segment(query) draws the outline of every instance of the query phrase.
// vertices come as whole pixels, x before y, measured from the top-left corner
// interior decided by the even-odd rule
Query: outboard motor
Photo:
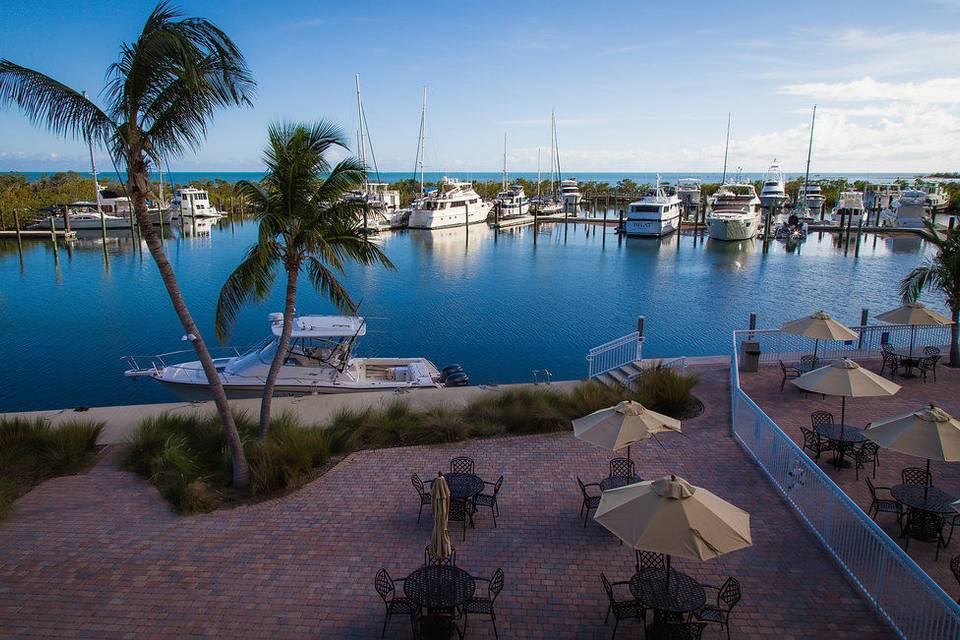
[[[791,227],[795,227],[799,224],[799,219],[797,215],[795,214],[791,214],[788,219],[788,223]]]
[[[469,383],[469,378],[464,371],[461,370],[448,374],[444,381],[445,387],[452,387],[467,386]]]
[[[445,383],[450,375],[463,372],[462,366],[458,364],[454,364],[443,368],[440,372],[439,380],[441,383]]]

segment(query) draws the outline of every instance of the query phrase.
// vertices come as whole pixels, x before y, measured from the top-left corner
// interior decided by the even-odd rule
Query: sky
[[[760,173],[777,157],[786,172],[804,171],[812,105],[817,105],[812,172],[919,172],[960,170],[960,0],[772,3],[764,2],[626,2],[273,2],[209,2],[184,0],[176,4],[187,14],[206,17],[222,28],[243,51],[258,84],[254,107],[218,111],[200,151],[169,160],[173,171],[259,171],[267,124],[275,120],[312,121],[323,118],[341,123],[354,145],[357,120],[354,75],[359,72],[366,115],[380,171],[412,171],[415,162],[423,87],[427,86],[427,171],[495,171],[501,168],[506,133],[508,170],[536,171],[539,148],[546,171],[551,109],[556,112],[559,149],[564,171],[719,171],[722,166],[727,116],[731,112],[730,168]],[[147,2],[5,0],[0,6],[0,56],[97,96],[121,43],[133,41],[154,4]],[[0,108],[0,171],[89,170],[85,145],[57,138],[31,125],[15,107]]]

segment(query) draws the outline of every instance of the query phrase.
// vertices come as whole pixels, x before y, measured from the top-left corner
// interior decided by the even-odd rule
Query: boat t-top
[[[276,395],[321,394],[438,387],[468,384],[468,377],[457,364],[442,371],[426,358],[354,357],[352,353],[356,340],[366,334],[366,323],[361,316],[308,315],[294,318],[288,354],[276,380]],[[271,313],[269,317],[272,336],[242,354],[214,360],[221,382],[231,397],[255,396],[262,392],[266,377],[278,346],[283,323],[283,313]],[[150,377],[179,391],[202,390],[209,384],[199,361],[171,364],[166,361],[185,351],[145,358],[129,357],[130,369],[125,372],[126,377]]]
[[[709,236],[717,240],[726,241],[740,241],[755,238],[760,231],[761,213],[761,205],[754,186],[749,183],[725,183],[712,199],[709,221]]]
[[[681,198],[675,193],[668,195],[660,183],[660,178],[658,174],[654,191],[629,204],[623,230],[628,236],[657,237],[669,235],[678,229],[681,212]]]
[[[775,159],[768,169],[763,181],[759,197],[762,207],[767,209],[780,207],[787,201],[788,197],[785,191],[785,186],[783,174],[780,166]]]

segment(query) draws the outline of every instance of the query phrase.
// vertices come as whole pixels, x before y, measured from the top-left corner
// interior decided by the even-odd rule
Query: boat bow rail
[[[196,356],[196,351],[191,348],[147,356],[123,356],[122,358],[130,367],[123,373],[127,377],[133,378],[142,377],[152,377],[160,374],[165,368],[181,366],[185,363],[179,361],[190,355]],[[218,368],[225,365],[228,361],[249,351],[250,347],[245,348],[233,347],[221,347],[210,350],[211,355],[217,354],[213,361]]]

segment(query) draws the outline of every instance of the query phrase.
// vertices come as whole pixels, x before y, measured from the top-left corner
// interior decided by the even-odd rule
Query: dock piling
[[[56,215],[51,215],[49,219],[51,224],[51,238],[53,249],[55,265],[59,265],[59,259],[58,246],[56,232]]]
[[[17,209],[13,209],[13,217],[15,228],[16,238],[21,266],[23,265],[23,248],[21,234],[20,224]]]
[[[639,338],[643,338],[645,321],[645,316],[642,315],[638,317],[637,326],[637,330]]]

